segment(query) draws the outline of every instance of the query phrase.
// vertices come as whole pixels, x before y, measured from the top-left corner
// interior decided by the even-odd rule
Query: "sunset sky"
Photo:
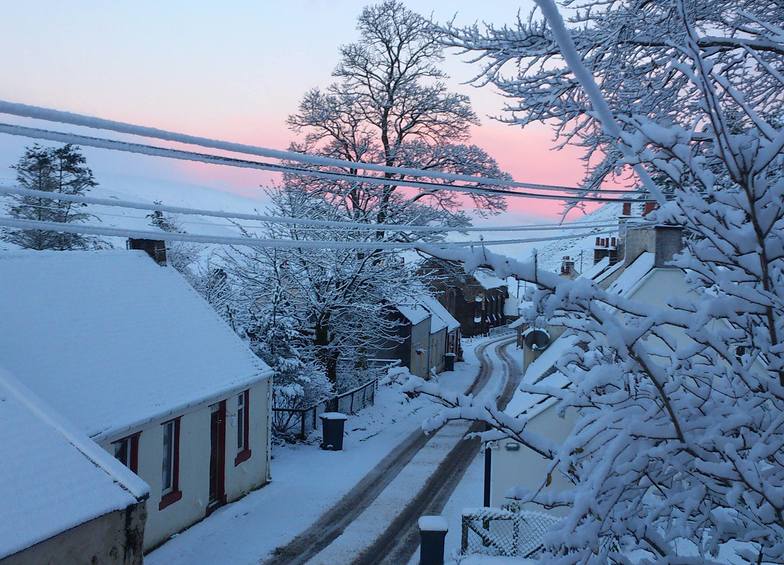
[[[252,0],[230,2],[141,0],[126,2],[40,0],[34,3],[14,2],[3,6],[4,18],[0,46],[4,56],[0,98],[216,138],[284,149],[294,136],[284,124],[305,91],[316,86],[325,87],[338,60],[338,45],[356,40],[355,19],[368,0],[294,0],[279,2]],[[578,151],[553,151],[552,134],[545,125],[523,130],[498,123],[488,116],[500,114],[504,99],[490,87],[476,88],[462,84],[479,69],[450,54],[444,66],[453,89],[468,94],[483,124],[473,130],[473,141],[489,152],[518,180],[563,184],[577,184],[583,173]],[[270,180],[263,173],[88,150],[89,161],[100,182],[161,182],[208,187],[258,198],[258,186]],[[406,3],[410,7],[443,21],[455,16],[458,23],[482,22],[512,23],[519,7],[526,14],[532,3],[503,0],[425,0]],[[7,166],[15,162],[28,140],[0,135],[0,179],[7,182],[14,176]],[[554,217],[561,205],[520,199],[510,204],[514,218]]]

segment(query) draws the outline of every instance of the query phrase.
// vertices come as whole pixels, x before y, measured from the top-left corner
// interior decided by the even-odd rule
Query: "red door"
[[[210,406],[211,412],[211,433],[209,477],[209,499],[207,510],[208,515],[215,509],[226,502],[225,487],[225,448],[226,426],[226,400]]]

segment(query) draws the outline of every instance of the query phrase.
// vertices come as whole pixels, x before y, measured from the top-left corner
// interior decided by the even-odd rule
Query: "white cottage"
[[[428,375],[430,358],[429,352],[430,344],[430,312],[420,304],[412,302],[394,304],[395,309],[400,314],[401,328],[401,342],[397,346],[398,357],[411,373],[423,378]]]
[[[0,562],[4,565],[35,565],[51,563],[91,563],[135,565],[142,563],[142,544],[148,488],[145,483],[60,416],[6,371],[0,368],[0,502]]]
[[[606,257],[583,274],[608,290],[641,303],[664,306],[671,298],[688,292],[683,271],[667,264],[681,248],[681,231],[677,228],[657,226],[629,230],[624,242],[625,257],[623,261],[610,265]],[[502,440],[491,445],[491,470],[490,474],[491,506],[502,507],[512,502],[506,495],[516,485],[533,490],[539,486],[548,462],[541,456],[514,441]],[[556,400],[549,397],[518,391],[507,406],[506,412],[513,416],[525,414],[529,419],[528,429],[557,442],[563,441],[569,433],[575,421],[575,414],[568,412],[562,419],[554,408]],[[557,361],[579,345],[576,335],[548,327],[549,332],[558,337],[546,348],[540,351],[524,353],[523,382],[564,389],[570,385],[569,379],[555,368]],[[568,487],[566,480],[554,475],[548,488],[556,490]]]
[[[449,353],[457,355],[460,348],[460,324],[436,298],[429,296],[422,296],[418,302],[430,313],[430,335],[428,368],[438,373],[444,371],[445,361],[445,355]]]
[[[270,369],[261,362],[173,268],[158,265],[142,251],[14,252],[0,254],[0,318],[5,329],[0,335],[0,363],[83,432],[149,484],[148,514],[144,545],[147,551],[226,503],[269,481]]]

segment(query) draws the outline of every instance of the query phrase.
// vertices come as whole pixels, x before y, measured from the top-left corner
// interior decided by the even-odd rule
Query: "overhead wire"
[[[22,117],[110,131],[144,137],[151,138],[243,154],[320,166],[340,167],[420,178],[436,178],[449,181],[472,182],[484,185],[508,188],[521,188],[533,190],[583,193],[587,191],[592,193],[625,194],[629,192],[621,189],[600,188],[588,189],[584,188],[483,177],[432,170],[349,161],[335,158],[290,151],[279,150],[246,144],[230,142],[139,125],[43,107],[0,100],[0,113]]]
[[[99,226],[82,223],[69,223],[22,219],[5,216],[0,216],[0,226],[13,229],[51,231],[89,235],[98,235],[129,238],[154,239],[168,241],[181,241],[197,243],[266,248],[322,249],[368,249],[375,250],[392,249],[396,250],[412,249],[470,247],[505,245],[582,238],[588,235],[602,235],[616,232],[610,231],[510,240],[476,240],[460,242],[440,242],[436,243],[414,242],[370,241],[302,240],[278,239],[265,239],[254,237],[240,237],[144,230]]]
[[[618,222],[606,221],[574,222],[563,224],[533,224],[509,226],[471,226],[461,227],[427,226],[411,224],[395,224],[352,222],[340,220],[322,220],[273,215],[268,215],[221,211],[124,200],[35,190],[12,186],[0,186],[0,194],[9,194],[53,200],[145,211],[219,218],[233,220],[247,220],[273,224],[290,224],[300,226],[326,227],[349,230],[402,231],[427,233],[452,232],[496,232],[569,230],[587,228],[616,227]]]
[[[499,196],[564,201],[611,202],[640,202],[639,193],[628,191],[623,191],[624,196],[610,198],[601,196],[545,194],[515,191],[481,186],[470,186],[397,178],[392,179],[388,178],[353,174],[342,172],[316,170],[282,164],[249,160],[130,142],[4,123],[0,123],[0,133],[26,137],[152,156],[229,166],[293,174],[331,180],[342,180],[352,183],[366,183],[387,187],[391,185],[415,188],[426,190],[447,190],[475,194],[486,194]],[[480,184],[482,178],[476,177]]]

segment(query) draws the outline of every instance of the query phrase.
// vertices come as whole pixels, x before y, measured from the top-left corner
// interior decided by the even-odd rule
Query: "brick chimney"
[[[632,264],[643,252],[650,252],[655,254],[654,267],[666,267],[673,257],[682,250],[683,244],[682,238],[684,229],[680,226],[666,225],[651,226],[629,227],[626,233],[624,245],[625,251],[624,261],[626,265]]]
[[[160,265],[167,265],[166,246],[164,240],[157,240],[137,238],[129,238],[127,241],[127,248],[130,250],[141,250],[145,252],[155,261]]]
[[[611,265],[616,263],[618,259],[618,241],[616,237],[604,237],[606,238],[596,237],[594,251],[593,265],[594,265],[607,256],[609,259],[609,264]]]
[[[562,261],[560,272],[561,276],[568,278],[574,278],[577,274],[575,270],[575,261],[568,256],[563,256]]]

